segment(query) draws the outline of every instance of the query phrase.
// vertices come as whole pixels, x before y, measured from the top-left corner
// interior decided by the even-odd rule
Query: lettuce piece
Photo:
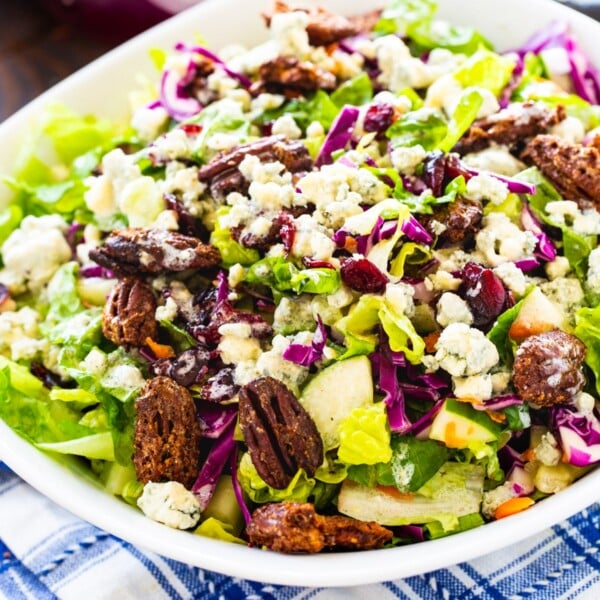
[[[19,206],[15,204],[11,204],[2,211],[0,213],[0,245],[2,245],[13,231],[17,228],[23,217],[23,209]]]
[[[260,504],[270,502],[292,501],[305,502],[311,494],[315,484],[315,480],[307,477],[304,471],[300,468],[288,486],[284,490],[275,489],[270,486],[261,478],[253,464],[249,454],[245,453],[242,457],[238,469],[238,479],[243,490],[253,502]]]
[[[219,217],[227,213],[230,209],[229,207],[221,207],[217,212],[217,218],[215,221],[215,226],[210,237],[210,243],[218,249],[221,255],[221,263],[223,267],[228,268],[238,263],[242,265],[251,265],[259,260],[260,255],[256,249],[248,248],[244,247],[231,237],[230,230],[221,226],[219,221]]]
[[[398,253],[391,262],[389,272],[393,275],[400,278],[404,276],[406,271],[407,267],[422,265],[428,261],[432,255],[432,251],[425,246],[412,242],[405,242],[401,247]]]
[[[446,135],[440,142],[438,148],[446,153],[450,151],[475,120],[480,109],[483,103],[483,98],[480,92],[476,89],[465,90],[462,95],[454,110],[449,123]]]
[[[433,206],[446,203],[453,202],[459,194],[464,194],[466,191],[466,182],[462,175],[455,178],[448,183],[445,188],[442,196],[436,197],[431,194],[425,193],[418,196],[410,195],[402,199],[403,203],[409,208],[411,213],[428,214],[433,214]]]
[[[600,305],[593,308],[582,307],[576,312],[575,319],[576,324],[573,333],[577,337],[585,344],[587,350],[585,362],[594,374],[596,391],[600,395]]]
[[[394,436],[392,442],[393,456],[391,460],[391,471],[394,479],[394,483],[401,493],[415,492],[428,482],[446,462],[449,457],[449,451],[445,446],[432,440],[420,440],[416,438],[407,436]]]
[[[443,528],[442,524],[436,521],[426,524],[425,528],[428,539],[437,539],[445,536],[463,531],[466,531],[483,525],[485,522],[480,513],[473,513],[458,517],[458,523],[456,527],[446,530]]]
[[[425,348],[425,344],[422,338],[418,334],[409,318],[405,315],[397,313],[391,303],[386,299],[378,314],[379,319],[384,330],[386,332],[391,350],[395,352],[403,352],[408,360],[413,364],[419,364],[423,356]]]
[[[516,304],[499,315],[494,324],[487,334],[487,338],[496,346],[501,362],[508,366],[512,365],[514,353],[518,344],[509,338],[508,333],[512,324],[517,317],[521,309],[524,299],[523,297]]]
[[[246,545],[248,543],[233,534],[233,528],[231,524],[225,523],[213,517],[210,517],[204,521],[192,532],[195,534],[215,539],[238,544]]]
[[[515,67],[515,60],[507,56],[500,55],[486,49],[480,49],[466,60],[453,74],[454,78],[465,88],[473,86],[486,89],[490,91],[497,97],[510,80],[513,71]]]
[[[484,470],[480,465],[446,462],[428,482],[414,493],[408,495],[400,494],[396,488],[377,487],[371,488],[346,480],[342,486],[338,498],[338,510],[343,514],[365,521],[374,520],[383,525],[394,526],[426,523],[438,521],[446,532],[457,527],[461,516],[479,512],[483,495]]]
[[[470,56],[481,48],[492,49],[492,44],[482,34],[472,27],[452,25],[444,21],[424,20],[407,27],[407,34],[412,41],[411,48],[414,54],[419,55],[428,50],[435,48],[444,48],[454,53],[458,53]]]
[[[409,112],[403,115],[390,126],[386,132],[386,136],[388,137],[393,148],[404,146],[414,146],[419,144],[429,151],[435,150],[447,135],[448,131],[447,123],[440,113],[433,111],[428,111],[424,112],[419,110]]]
[[[273,291],[280,292],[293,291],[298,294],[304,293],[321,294],[333,294],[341,284],[340,273],[336,269],[322,268],[300,269],[282,257],[267,257],[254,263],[248,270],[244,278],[245,282],[268,285]]]
[[[390,34],[397,33],[402,35],[407,33],[411,25],[415,27],[422,23],[430,23],[437,9],[437,3],[432,0],[391,0],[382,13],[380,19],[374,27],[375,32],[381,34]]]
[[[341,84],[331,95],[331,101],[340,109],[345,105],[361,106],[371,101],[373,97],[373,88],[371,80],[366,72],[361,72],[360,74]]]
[[[380,402],[369,406],[355,408],[342,422],[339,429],[340,443],[338,454],[339,460],[348,465],[359,464],[371,465],[382,462],[388,462],[393,454],[390,445],[390,432],[387,420],[387,415],[384,404]]]
[[[37,443],[36,446],[41,449],[47,451],[56,452],[62,454],[70,454],[85,457],[91,459],[99,459],[109,461],[114,461],[114,447],[112,434],[108,431],[99,433],[60,442],[55,442]]]

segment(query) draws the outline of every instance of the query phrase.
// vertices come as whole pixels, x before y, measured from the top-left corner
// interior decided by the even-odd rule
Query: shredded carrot
[[[164,344],[160,344],[156,342],[149,337],[147,337],[145,342],[149,347],[152,351],[156,358],[161,359],[171,358],[175,356],[175,352],[173,348],[169,345]]]
[[[426,352],[430,353],[434,353],[436,350],[436,345],[438,340],[440,336],[440,332],[438,330],[427,335],[423,338],[425,345]]]
[[[526,509],[536,503],[530,497],[516,497],[508,500],[498,506],[494,513],[494,518],[499,519],[518,513]]]
[[[381,486],[377,486],[378,491],[379,491],[400,500],[413,500],[413,494],[409,492],[410,493],[401,493],[396,487],[392,486],[383,486],[379,485]]]
[[[524,461],[529,462],[530,462],[536,459],[535,450],[531,448],[523,452],[521,456]]]
[[[447,447],[452,448],[462,448],[466,446],[466,441],[463,436],[459,435],[456,430],[456,423],[449,421],[446,425],[444,432],[444,441]],[[468,431],[467,434],[472,432]]]
[[[355,253],[357,252],[357,241],[354,237],[348,236],[347,236],[344,243],[344,249],[354,254]]]
[[[502,413],[499,413],[491,410],[487,410],[486,413],[490,418],[493,421],[498,423],[502,423],[506,420],[506,416]]]

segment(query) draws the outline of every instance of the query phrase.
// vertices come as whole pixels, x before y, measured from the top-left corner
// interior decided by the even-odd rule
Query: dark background
[[[169,16],[160,10],[149,5],[143,0],[0,0],[0,122],[32,98],[124,40]],[[600,0],[571,0],[565,4],[571,3],[579,9],[600,19]],[[100,8],[109,6],[109,10]]]

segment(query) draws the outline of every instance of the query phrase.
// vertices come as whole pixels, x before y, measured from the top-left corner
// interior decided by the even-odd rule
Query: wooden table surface
[[[19,107],[73,72],[124,40],[122,33],[109,39],[92,30],[75,25],[60,22],[45,10],[34,0],[0,0],[0,121],[16,111]],[[600,0],[571,0],[572,4],[600,19]],[[65,5],[74,4],[74,0],[62,0]]]

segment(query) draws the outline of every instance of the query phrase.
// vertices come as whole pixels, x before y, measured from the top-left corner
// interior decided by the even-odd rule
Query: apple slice
[[[566,318],[562,310],[545,295],[540,289],[536,287],[525,298],[518,314],[511,326],[508,334],[511,339],[520,342],[529,336],[538,334],[553,330],[564,326]]]

